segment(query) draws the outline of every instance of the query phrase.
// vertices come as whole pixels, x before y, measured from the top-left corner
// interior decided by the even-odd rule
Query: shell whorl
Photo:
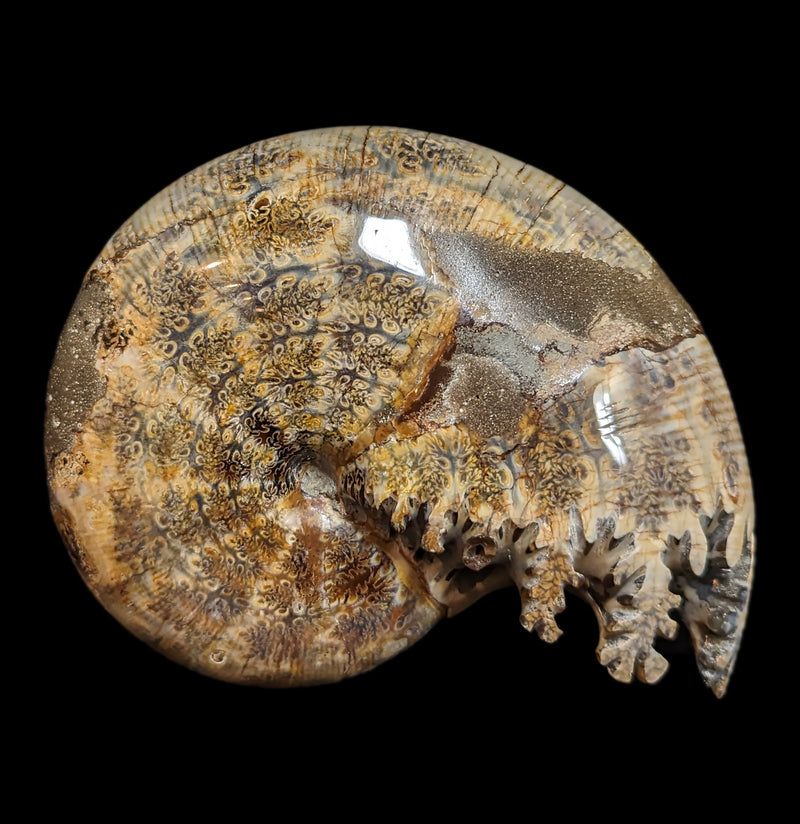
[[[590,601],[600,624],[599,660],[620,680],[657,681],[667,667],[653,643],[687,626],[703,678],[720,696],[726,689],[745,623],[754,549],[754,507],[744,446],[723,376],[696,316],[642,246],[608,215],[563,183],[526,164],[454,138],[395,129],[363,127],[297,133],[254,144],[204,165],[155,196],[116,231],[87,274],[62,335],[51,372],[45,440],[53,515],[82,577],[103,605],[137,636],[185,666],[224,680],[275,686],[329,682],[368,670],[412,644],[440,620],[498,586],[516,585],[522,601],[521,623],[547,640],[557,639],[565,587]]]

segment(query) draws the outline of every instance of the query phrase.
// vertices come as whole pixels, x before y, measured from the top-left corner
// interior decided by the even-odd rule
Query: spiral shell
[[[364,672],[408,647],[438,622],[500,586],[518,587],[522,625],[549,642],[557,638],[565,590],[580,593],[592,605],[600,626],[598,658],[618,680],[658,681],[668,665],[653,644],[676,635],[679,620],[689,631],[702,677],[718,696],[724,694],[744,629],[755,548],[753,498],[745,450],[725,381],[697,317],[642,246],[609,216],[563,183],[526,164],[455,138],[372,126],[296,133],[248,146],[198,168],[151,199],[115,233],[88,272],[58,344],[48,390],[45,444],[53,515],[77,568],[96,598],[130,631],[172,659],[217,679],[268,686],[327,683]]]

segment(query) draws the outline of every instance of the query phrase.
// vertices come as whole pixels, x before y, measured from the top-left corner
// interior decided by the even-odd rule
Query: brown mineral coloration
[[[521,598],[521,623],[547,641],[557,639],[565,589],[581,593],[593,607],[600,625],[599,659],[619,680],[657,681],[667,666],[653,644],[686,623],[695,645],[701,675],[719,696],[724,693],[743,631],[752,573],[754,512],[745,452],[724,379],[695,315],[640,244],[612,219],[569,187],[529,166],[456,139],[383,127],[302,132],[248,146],[196,169],[147,203],[110,239],[86,278],[63,332],[51,373],[45,441],[53,514],[77,567],[100,602],[132,632],[174,660],[216,678],[268,686],[326,683],[366,671],[408,647],[437,623],[498,586],[516,585]]]

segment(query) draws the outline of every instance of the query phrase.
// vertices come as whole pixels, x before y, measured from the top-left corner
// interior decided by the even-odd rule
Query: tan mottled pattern
[[[226,680],[277,686],[333,681],[374,667],[491,588],[514,583],[521,593],[523,625],[554,641],[566,586],[586,595],[601,623],[598,657],[618,679],[656,681],[667,667],[653,642],[675,634],[678,618],[690,628],[703,678],[720,696],[725,690],[744,625],[751,574],[754,514],[746,457],[725,382],[697,319],[644,249],[612,219],[561,182],[510,158],[452,138],[381,128],[355,128],[294,134],[242,148],[185,176],[145,205],[111,238],[86,277],[56,353],[49,387],[46,446],[54,516],[83,578],[106,608],[138,636],[186,666]]]

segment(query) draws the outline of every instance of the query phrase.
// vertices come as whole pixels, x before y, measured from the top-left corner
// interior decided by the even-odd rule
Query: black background
[[[781,237],[797,232],[774,213],[764,192],[773,173],[763,138],[780,129],[768,105],[752,91],[751,65],[739,48],[716,37],[713,28],[669,29],[668,39],[659,47],[654,22],[626,35],[598,30],[599,45],[588,51],[573,39],[574,20],[539,28],[539,19],[524,13],[502,25],[477,18],[457,34],[450,22],[432,28],[398,10],[354,34],[349,15],[298,9],[290,27],[263,13],[217,21],[205,16],[186,32],[145,24],[122,39],[123,21],[100,20],[91,35],[42,52],[47,79],[31,83],[19,121],[29,137],[16,154],[23,229],[35,231],[32,250],[14,277],[26,300],[12,311],[35,325],[33,388],[18,445],[24,449],[25,502],[15,497],[5,517],[25,523],[15,542],[14,587],[25,606],[16,613],[8,632],[22,642],[6,677],[22,693],[15,706],[28,728],[32,751],[56,755],[57,770],[72,764],[77,741],[93,752],[91,766],[79,757],[84,776],[106,760],[114,769],[132,747],[146,747],[158,782],[167,783],[176,763],[241,764],[241,753],[253,748],[271,771],[342,775],[348,794],[369,783],[366,772],[436,784],[438,774],[448,764],[453,796],[500,783],[514,796],[524,785],[546,795],[552,773],[577,773],[574,786],[595,798],[622,793],[628,783],[660,785],[680,797],[690,785],[734,788],[739,771],[765,756],[771,736],[783,736],[797,721],[791,701],[795,628],[778,613],[792,607],[795,567],[787,467],[795,461],[792,414],[776,374],[791,382],[781,365]],[[87,268],[112,232],[155,192],[209,159],[260,139],[300,129],[359,124],[400,125],[464,138],[521,159],[562,179],[604,208],[651,251],[703,322],[720,360],[740,416],[756,488],[758,553],[750,618],[728,695],[722,701],[702,685],[690,653],[679,643],[670,652],[671,670],[657,686],[615,683],[594,658],[597,636],[593,615],[576,598],[558,621],[566,632],[556,645],[547,645],[519,627],[518,597],[510,590],[437,627],[423,641],[373,672],[331,687],[271,692],[216,683],[175,666],[139,643],[108,617],[77,578],[49,516],[40,447],[45,380],[60,329]],[[529,784],[510,787],[513,772],[528,775]],[[28,353],[13,368],[28,373]],[[586,39],[597,21],[583,21]]]

